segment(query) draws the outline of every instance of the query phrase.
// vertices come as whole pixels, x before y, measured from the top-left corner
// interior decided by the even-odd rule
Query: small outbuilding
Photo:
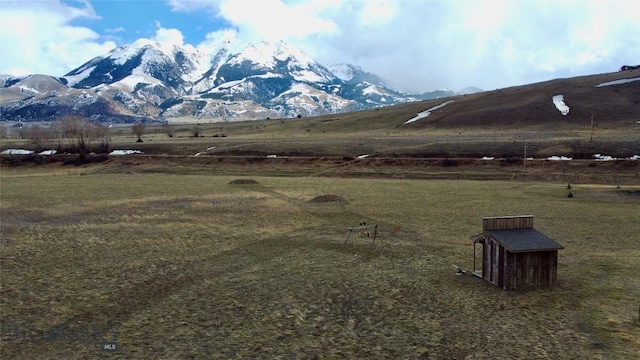
[[[533,227],[533,215],[520,215],[516,216],[492,217],[483,218],[483,233],[474,237],[474,259],[473,274],[484,279],[505,290],[514,290],[553,285],[557,282],[558,251],[565,248]],[[482,244],[482,268],[477,271],[476,267],[476,244]]]

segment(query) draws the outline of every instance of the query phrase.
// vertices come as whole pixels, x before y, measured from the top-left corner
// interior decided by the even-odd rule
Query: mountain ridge
[[[58,78],[52,77],[45,81],[47,75],[32,75],[25,77],[3,76],[1,92],[2,120],[31,121],[51,120],[68,115],[87,115],[95,121],[116,122],[149,121],[170,121],[174,118],[193,117],[196,122],[205,118],[214,121],[255,120],[276,117],[312,116],[367,109],[382,106],[455,95],[454,91],[442,90],[419,94],[411,94],[393,89],[389,82],[354,65],[343,64],[340,72],[336,66],[325,67],[298,49],[284,42],[251,44],[230,37],[206,49],[197,49],[190,45],[182,46],[164,44],[148,39],[139,39],[94,58]],[[50,91],[31,91],[38,80],[48,83],[55,78],[61,85]],[[100,104],[98,113],[92,106]]]

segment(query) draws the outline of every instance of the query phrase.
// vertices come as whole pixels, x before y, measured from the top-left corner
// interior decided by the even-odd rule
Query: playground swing
[[[382,239],[378,233],[378,224],[372,225],[366,225],[366,222],[360,222],[360,226],[352,227],[348,227],[349,232],[347,237],[344,243],[346,245],[353,234],[354,230],[357,230],[360,237],[371,237],[371,233],[370,229],[372,229],[373,235],[373,242],[374,246],[377,238],[379,238],[380,242],[383,243]],[[351,242],[353,243],[353,238]]]

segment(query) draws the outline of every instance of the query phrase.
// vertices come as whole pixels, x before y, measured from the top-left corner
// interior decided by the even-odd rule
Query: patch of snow
[[[141,154],[144,152],[137,150],[114,150],[108,154],[111,155],[128,155],[137,154]]]
[[[616,85],[637,81],[640,81],[640,77],[635,77],[637,78],[629,78],[616,80],[607,82],[601,83],[595,86],[596,87],[603,87],[607,86]]]
[[[483,159],[481,160],[494,160],[494,157],[485,156],[481,158]]]
[[[361,91],[365,95],[374,94],[378,94],[382,95],[384,93],[382,92],[381,92],[379,87],[375,85],[369,85]]]
[[[368,154],[365,154],[357,156],[358,159],[363,159],[368,157],[370,155]]]
[[[354,71],[362,71],[359,67],[353,65],[342,63],[338,63],[336,64],[331,64],[326,67],[337,77],[341,80],[346,82],[351,80],[354,76]]]
[[[204,151],[199,152],[195,154],[195,156],[199,156],[203,154],[206,154],[207,152],[212,150],[215,149],[215,146],[211,146],[213,147],[209,147]]]
[[[253,75],[246,78],[260,78],[264,79],[273,78],[284,78],[284,76],[283,75],[271,72],[268,72],[264,74]]]
[[[67,86],[71,87],[85,79],[90,76],[93,71],[94,69],[95,71],[96,66],[92,66],[83,70],[79,73],[75,75],[65,76],[65,78],[68,82]]]
[[[110,57],[116,65],[123,65],[130,59],[136,55],[145,47],[149,46],[156,47],[161,45],[153,40],[141,38],[130,44],[128,44],[120,48],[115,49],[110,52]]]
[[[277,155],[273,154],[269,154],[268,156],[267,154],[267,158],[277,158]]]
[[[613,156],[598,154],[593,155],[593,157],[597,160],[607,161],[616,160],[616,158],[611,157]]]
[[[160,86],[165,87],[163,83],[156,79],[151,76],[144,74],[132,74],[119,81],[113,84],[121,84],[129,88],[129,91],[133,91],[137,85],[141,83],[144,84],[151,84]]]
[[[19,155],[26,155],[31,154],[34,152],[29,150],[23,149],[7,149],[3,151],[2,150],[2,154]]]
[[[39,94],[41,92],[36,89],[30,87],[24,86],[20,86],[20,92],[24,93]]]
[[[218,89],[222,90],[231,88],[246,81],[246,79],[241,79],[239,80],[229,81],[222,84],[217,87],[216,89]]]
[[[327,81],[328,80],[324,77],[312,71],[307,69],[302,69],[304,70],[295,71],[291,71],[293,78],[297,81],[303,82],[320,83]]]
[[[640,160],[640,155],[634,155],[629,158],[631,160]]]
[[[547,158],[547,160],[556,161],[568,161],[573,159],[571,157],[559,156],[551,156]]]
[[[39,153],[39,155],[52,155],[57,153],[57,150],[51,149],[50,150],[46,150]]]
[[[570,110],[568,106],[564,103],[564,99],[563,95],[556,95],[554,96],[553,96],[552,100],[557,109],[560,111],[563,116],[566,116],[569,112]]]
[[[431,113],[431,112],[441,108],[454,101],[452,99],[441,104],[419,113],[413,118],[406,121],[405,124],[411,123],[423,118],[428,117]]]

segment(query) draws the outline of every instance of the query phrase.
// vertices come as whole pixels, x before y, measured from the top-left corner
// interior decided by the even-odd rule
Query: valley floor
[[[387,159],[208,157],[130,156],[77,166],[58,163],[17,165],[4,162],[0,173],[1,337],[0,357],[7,359],[161,358],[311,358],[560,359],[632,359],[640,357],[640,324],[638,320],[640,289],[636,271],[640,266],[640,223],[637,163],[600,162],[596,165],[552,162],[522,166],[457,159],[455,165],[436,158],[429,164],[417,159]],[[470,271],[474,263],[471,236],[480,233],[484,216],[534,214],[534,226],[564,246],[558,261],[558,285],[548,288],[514,292],[503,291],[472,275],[457,276],[452,263]],[[353,243],[345,244],[348,228],[363,222],[379,225],[378,239],[357,235]]]

